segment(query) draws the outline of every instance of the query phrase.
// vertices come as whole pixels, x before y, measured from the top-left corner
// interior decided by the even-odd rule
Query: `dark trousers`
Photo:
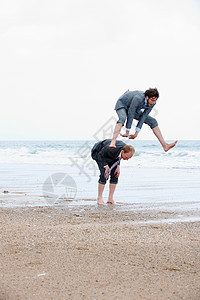
[[[101,184],[106,184],[106,178],[104,177],[105,171],[104,165],[102,161],[98,156],[98,154],[95,150],[92,154],[92,157],[96,162],[99,168],[100,172],[100,174],[98,182]],[[116,184],[118,183],[118,179],[114,173],[117,167],[117,166],[111,170],[110,177],[110,183],[112,184]],[[115,161],[107,159],[107,163],[109,167],[111,167]]]

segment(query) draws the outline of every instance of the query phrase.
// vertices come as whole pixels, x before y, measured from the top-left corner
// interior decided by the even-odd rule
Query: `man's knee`
[[[117,178],[115,172],[116,168],[116,166],[111,172],[110,179],[110,183],[113,184],[117,184],[118,182],[118,176]]]
[[[105,168],[104,170],[100,170],[99,181],[98,182],[102,184],[106,184],[106,179],[104,175],[105,173]]]
[[[158,126],[158,123],[156,119],[152,117],[148,116],[145,121],[146,124],[150,126],[151,130],[152,129],[157,126]]]
[[[101,173],[99,177],[99,179],[98,183],[102,184],[106,184],[107,181],[105,177],[104,178],[104,173]],[[113,184],[117,184],[118,183],[118,179],[115,175],[111,174],[110,177],[110,183]]]
[[[123,126],[127,118],[127,115],[125,109],[120,109],[116,111],[119,119],[118,119],[117,123],[121,123],[122,125]]]
[[[121,124],[121,126],[124,126],[125,120],[119,119],[117,122],[117,124]]]
[[[105,185],[106,184],[106,180],[104,176],[103,178],[100,174],[99,178],[98,183]]]
[[[117,184],[118,182],[118,178],[114,177],[110,179],[110,183],[113,184]]]
[[[98,182],[102,184],[106,184],[106,179],[104,175],[105,174],[105,170],[104,166],[100,163],[98,163],[99,171],[100,171],[99,180]]]
[[[98,166],[100,173],[98,183],[105,184],[106,184],[106,180],[104,176],[105,172],[105,169],[102,161],[98,159],[98,158],[97,154],[95,158],[93,158],[96,162]]]

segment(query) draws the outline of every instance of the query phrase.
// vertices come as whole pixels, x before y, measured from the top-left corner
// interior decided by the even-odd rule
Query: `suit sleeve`
[[[141,129],[146,118],[149,114],[151,111],[153,107],[152,105],[151,107],[150,107],[146,109],[145,109],[138,122],[136,128],[139,129],[138,131]]]

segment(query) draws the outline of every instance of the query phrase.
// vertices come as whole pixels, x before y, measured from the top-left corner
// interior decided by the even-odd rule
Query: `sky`
[[[114,107],[118,97],[127,90],[144,90],[155,87],[159,90],[160,96],[156,105],[156,118],[166,140],[180,139],[200,139],[199,122],[200,102],[199,96],[200,44],[200,5],[198,0],[94,0],[17,0],[0,0],[0,38],[1,42],[0,53],[0,100],[1,106],[0,129],[0,140],[50,140],[93,139],[95,133],[111,118],[117,117]],[[137,139],[155,139],[152,130],[145,124]]]

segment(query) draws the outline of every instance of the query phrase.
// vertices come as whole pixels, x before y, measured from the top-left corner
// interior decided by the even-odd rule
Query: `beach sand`
[[[1,230],[0,257],[0,299],[110,299],[196,299],[200,299],[200,222],[173,222],[159,223],[159,216],[158,212],[116,210],[110,204],[99,208],[94,203],[94,206],[58,207],[47,207],[1,208],[0,213]]]

